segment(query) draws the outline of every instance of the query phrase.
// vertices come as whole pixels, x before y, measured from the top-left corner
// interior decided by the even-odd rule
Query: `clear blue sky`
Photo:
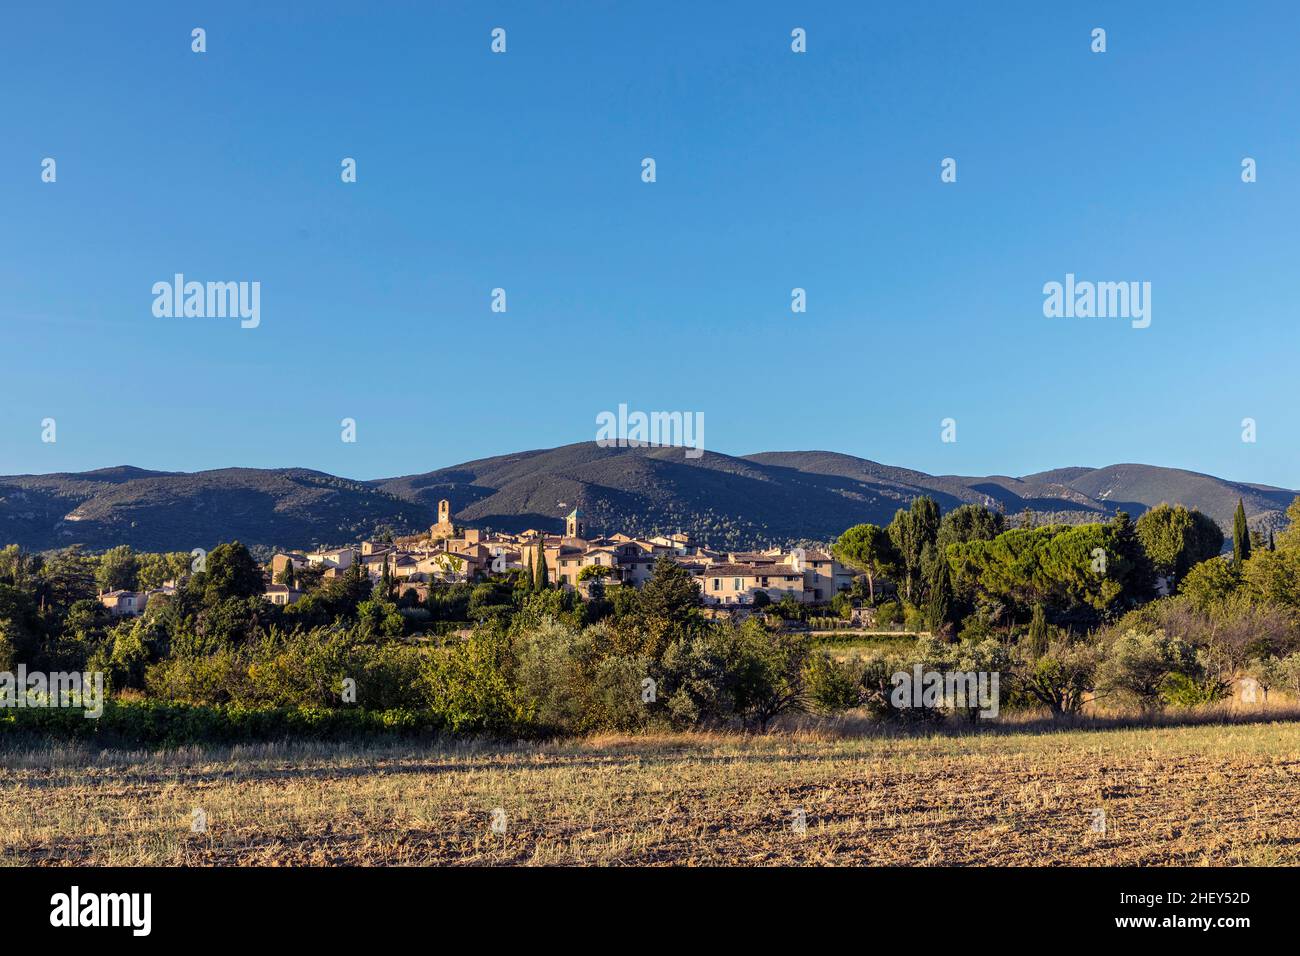
[[[0,16],[0,473],[78,470],[125,463],[160,469],[304,465],[360,479],[417,472],[494,454],[594,439],[596,413],[617,408],[704,411],[708,448],[729,453],[826,448],[938,473],[1024,473],[1052,467],[1139,461],[1300,488],[1296,372],[1300,172],[1300,7],[1293,3],[482,3],[95,3],[9,4]],[[243,331],[234,320],[154,318],[150,286],[179,272],[193,279],[261,281],[261,327]],[[1042,285],[1065,277],[1152,282],[1152,327],[1136,331],[1123,319],[1044,319]],[[808,289],[808,313],[790,313],[792,287]],[[958,159],[958,183],[940,183],[940,160]],[[490,289],[507,289],[509,313],[490,312]],[[357,158],[358,183],[340,182],[342,157]],[[790,52],[791,28],[808,30],[807,54]],[[192,27],[207,29],[208,53],[190,52]],[[492,55],[489,32],[507,29],[508,53]],[[357,419],[358,442],[340,442],[341,418]],[[1089,52],[1094,26],[1107,29],[1108,52]],[[1259,182],[1240,182],[1244,156],[1257,159]],[[942,418],[958,420],[958,442],[940,442]],[[1258,420],[1258,443],[1239,440],[1245,416]],[[39,181],[45,156],[57,159],[58,183]],[[657,159],[658,182],[640,182],[644,156]],[[44,417],[57,419],[58,443],[40,442]]]

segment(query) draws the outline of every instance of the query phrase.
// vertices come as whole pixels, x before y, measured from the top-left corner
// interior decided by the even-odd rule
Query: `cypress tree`
[[[1048,626],[1044,607],[1040,601],[1034,605],[1032,618],[1028,636],[1028,643],[1030,652],[1035,659],[1041,656],[1048,650],[1049,636]]]
[[[933,574],[926,559],[927,546],[933,549],[941,522],[940,509],[933,498],[923,496],[912,500],[907,510],[899,509],[887,529],[888,536],[899,554],[902,566],[904,590],[907,602],[922,605],[924,579],[921,574]]]
[[[1242,563],[1250,558],[1251,550],[1248,527],[1242,499],[1239,499],[1234,518],[1233,549],[1233,559],[1236,566],[1240,567]]]
[[[937,562],[930,588],[928,611],[929,625],[932,633],[937,635],[946,627],[952,614],[953,594],[947,561],[941,558]]]
[[[535,582],[536,590],[543,591],[549,589],[549,581],[547,564],[546,564],[544,551],[545,545],[545,539],[544,537],[539,541],[537,556],[536,580]]]

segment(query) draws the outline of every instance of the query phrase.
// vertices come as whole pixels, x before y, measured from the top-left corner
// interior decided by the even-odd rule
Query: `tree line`
[[[835,554],[858,573],[852,590],[831,602],[836,612],[883,616],[893,610],[930,633],[890,651],[838,657],[787,625],[794,608],[757,606],[745,621],[710,617],[691,574],[669,556],[658,559],[648,583],[637,589],[592,580],[586,597],[551,584],[540,565],[477,582],[432,585],[423,599],[385,575],[375,584],[359,564],[327,580],[316,568],[289,572],[306,597],[285,608],[264,601],[264,571],[238,541],[217,546],[195,572],[187,554],[139,555],[123,547],[95,556],[75,547],[43,555],[0,548],[0,668],[102,671],[110,691],[110,724],[147,737],[166,724],[157,708],[180,708],[181,737],[199,727],[258,727],[266,735],[311,726],[353,726],[319,714],[365,713],[358,726],[519,735],[732,726],[763,730],[785,715],[859,710],[880,720],[978,718],[967,710],[904,711],[889,695],[891,676],[919,665],[928,670],[996,671],[1004,675],[1004,707],[1074,715],[1090,700],[1147,710],[1219,701],[1247,678],[1266,696],[1278,687],[1300,694],[1300,500],[1287,511],[1293,524],[1275,540],[1237,531],[1241,545],[1225,556],[1223,534],[1209,518],[1179,506],[1160,505],[1133,521],[1122,512],[1110,521],[1078,526],[1010,524],[1002,513],[968,504],[943,514],[934,500],[920,497],[884,527],[862,524],[846,530],[834,544]],[[114,618],[95,597],[100,590],[152,588],[178,579],[176,593],[155,598],[139,618]],[[33,711],[0,712],[0,729],[46,718]],[[95,728],[67,721],[67,733],[96,733]]]

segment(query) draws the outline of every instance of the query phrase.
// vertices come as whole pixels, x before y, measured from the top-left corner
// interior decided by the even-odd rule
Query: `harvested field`
[[[596,739],[545,744],[285,745],[159,753],[34,749],[0,751],[4,798],[0,803],[0,862],[7,864],[321,865],[344,864],[519,864],[1222,865],[1300,864],[1300,722],[1259,723],[1091,731],[844,736],[825,730],[753,737],[697,735]],[[206,831],[194,832],[197,809],[206,817]]]

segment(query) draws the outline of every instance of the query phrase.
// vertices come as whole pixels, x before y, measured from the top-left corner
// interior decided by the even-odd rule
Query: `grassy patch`
[[[814,633],[812,647],[829,651],[835,658],[844,659],[854,656],[865,656],[870,653],[878,653],[891,654],[904,652],[916,642],[917,634],[904,632],[860,632],[826,633]]]

